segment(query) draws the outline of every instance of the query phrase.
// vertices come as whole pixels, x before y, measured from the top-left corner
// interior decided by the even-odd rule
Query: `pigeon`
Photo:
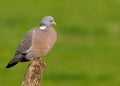
[[[38,27],[33,28],[27,32],[21,42],[19,43],[15,53],[13,57],[9,62],[6,67],[7,68],[13,67],[14,66],[18,63],[20,62],[33,61],[36,59],[39,59],[41,61],[44,56],[50,51],[55,43],[57,38],[57,34],[54,28],[53,29],[53,25],[57,25],[56,24],[53,17],[51,16],[47,16],[43,17],[40,23],[40,26]]]

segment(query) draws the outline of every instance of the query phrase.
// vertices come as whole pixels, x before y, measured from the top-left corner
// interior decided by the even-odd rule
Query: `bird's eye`
[[[51,22],[53,22],[53,20],[48,20]]]

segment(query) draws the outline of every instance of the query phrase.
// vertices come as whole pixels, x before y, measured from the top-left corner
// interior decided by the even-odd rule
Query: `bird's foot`
[[[38,63],[38,61],[37,63],[33,57],[31,60],[33,65],[39,64]]]
[[[46,67],[47,65],[45,62],[40,59],[39,62],[36,62],[32,57],[32,64],[35,65],[41,65],[42,67]]]
[[[38,63],[44,67],[48,66],[47,65],[44,61],[41,61]]]

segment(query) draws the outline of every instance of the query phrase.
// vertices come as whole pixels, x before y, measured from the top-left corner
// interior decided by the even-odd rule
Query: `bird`
[[[25,35],[21,41],[18,45],[14,55],[7,65],[6,68],[9,68],[14,66],[18,63],[20,62],[33,61],[36,59],[39,59],[41,61],[44,56],[51,50],[56,41],[57,37],[57,33],[54,28],[53,25],[56,25],[54,18],[51,16],[47,16],[43,17],[40,23],[39,27],[36,27],[29,30]]]

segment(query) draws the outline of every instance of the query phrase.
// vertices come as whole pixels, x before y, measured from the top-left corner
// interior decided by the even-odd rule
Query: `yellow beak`
[[[57,22],[53,21],[53,25],[56,25],[56,23]]]

